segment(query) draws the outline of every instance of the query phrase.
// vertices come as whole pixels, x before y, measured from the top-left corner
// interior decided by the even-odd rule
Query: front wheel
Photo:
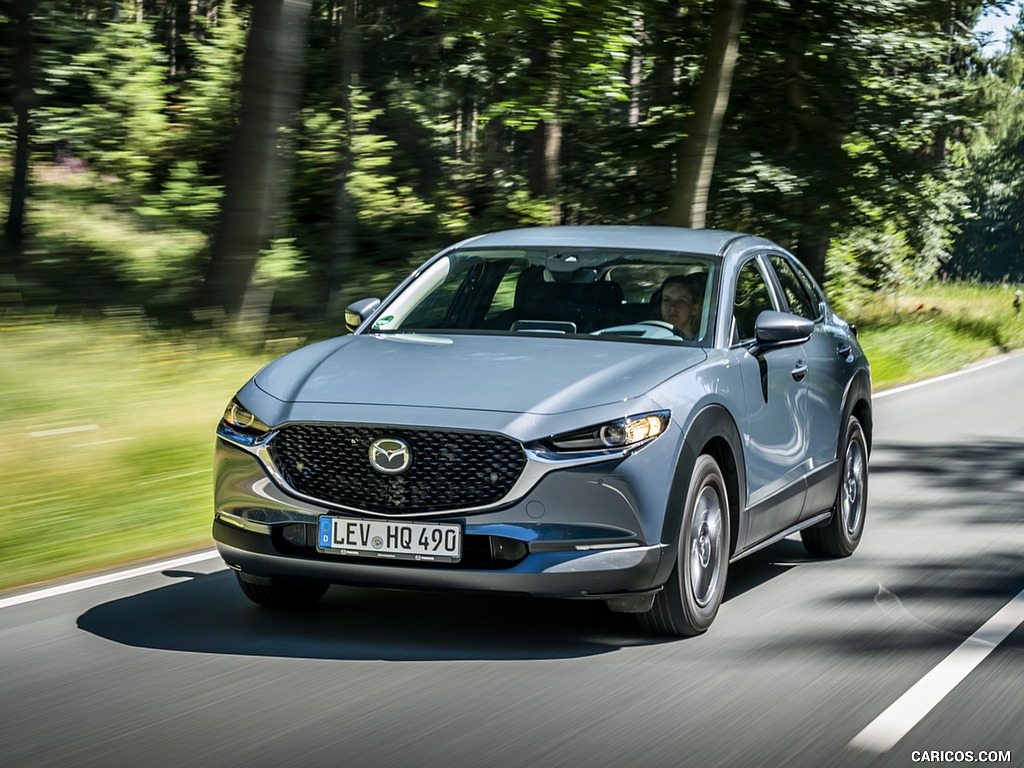
[[[728,498],[724,478],[716,461],[710,455],[700,455],[695,464],[683,512],[675,565],[662,591],[657,594],[650,611],[638,615],[641,625],[650,632],[683,637],[697,635],[706,631],[714,620],[723,599],[727,575],[730,541]]]
[[[276,577],[270,578],[267,583],[255,583],[246,580],[242,574],[235,572],[236,578],[241,591],[253,602],[264,607],[275,609],[303,609],[315,605],[326,592],[329,587],[328,583]]]
[[[868,479],[868,454],[866,440],[860,423],[856,417],[851,417],[848,424],[840,483],[832,516],[825,525],[804,529],[800,534],[806,549],[813,555],[832,558],[846,557],[852,554],[859,544],[864,528],[867,503]]]

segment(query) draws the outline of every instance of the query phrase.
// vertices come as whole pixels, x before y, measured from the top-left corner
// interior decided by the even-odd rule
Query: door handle
[[[795,381],[802,381],[805,377],[808,371],[808,367],[803,361],[799,361],[794,369],[792,369],[791,374]]]
[[[852,351],[852,345],[844,345],[837,348],[837,355],[844,359],[849,358]]]

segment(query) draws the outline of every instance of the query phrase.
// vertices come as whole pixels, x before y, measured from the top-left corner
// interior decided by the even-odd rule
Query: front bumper
[[[445,514],[432,519],[461,524],[467,549],[459,563],[424,563],[412,561],[383,561],[318,552],[315,546],[316,520],[324,514],[359,517],[358,513],[344,514],[289,495],[270,478],[254,455],[218,438],[216,456],[214,540],[224,561],[247,578],[279,577],[313,579],[337,584],[438,591],[495,592],[546,597],[603,599],[615,610],[642,611],[657,588],[667,548],[647,530],[652,527],[640,513],[641,501],[615,463],[553,471],[541,478],[525,496],[505,508],[467,515]]]
[[[534,552],[508,568],[448,568],[418,564],[398,565],[324,555],[300,556],[279,551],[271,534],[237,528],[217,518],[213,531],[218,550],[229,566],[248,575],[259,577],[286,577],[319,580],[342,585],[428,590],[432,591],[491,592],[547,597],[600,599],[612,602],[629,594],[650,592],[653,579],[661,560],[661,545],[581,552]]]

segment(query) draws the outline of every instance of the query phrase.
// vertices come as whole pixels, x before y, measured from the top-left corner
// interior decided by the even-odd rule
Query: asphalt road
[[[729,592],[714,627],[703,637],[679,641],[653,640],[639,632],[632,619],[589,603],[425,595],[333,588],[316,611],[301,615],[267,613],[248,603],[215,557],[70,591],[0,598],[0,766],[174,766],[513,767],[590,766],[903,766],[926,762],[1024,764],[1024,357],[1017,354],[959,376],[878,398],[867,529],[858,553],[843,561],[814,561],[797,541],[785,541],[732,567]]]

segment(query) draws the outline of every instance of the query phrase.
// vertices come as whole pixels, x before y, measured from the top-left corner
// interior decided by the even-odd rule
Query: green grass
[[[1013,309],[1014,285],[950,284],[934,284],[896,297],[877,295],[863,305],[846,311],[848,318],[858,324],[861,342],[871,363],[874,388],[882,389],[956,370],[976,360],[1024,346],[1024,316],[1016,314]]]
[[[138,317],[91,322],[23,319],[0,327],[0,411],[8,436],[0,445],[0,466],[4,467],[3,495],[0,501],[0,590],[176,552],[211,546],[213,429],[232,394],[273,354],[255,356],[210,339],[150,330]],[[1013,286],[934,286],[899,298],[879,296],[845,313],[860,326],[860,337],[871,361],[876,390],[956,369],[974,360],[1024,345],[1024,321],[1012,313]],[[283,339],[277,353],[298,342]]]
[[[9,435],[0,447],[0,463],[4,468],[4,491],[0,506],[0,589],[177,551],[209,546],[212,502],[211,467],[214,428],[230,396],[264,361],[192,340],[154,334],[127,320],[89,324],[51,321],[36,325],[16,324],[0,328],[0,410]]]

